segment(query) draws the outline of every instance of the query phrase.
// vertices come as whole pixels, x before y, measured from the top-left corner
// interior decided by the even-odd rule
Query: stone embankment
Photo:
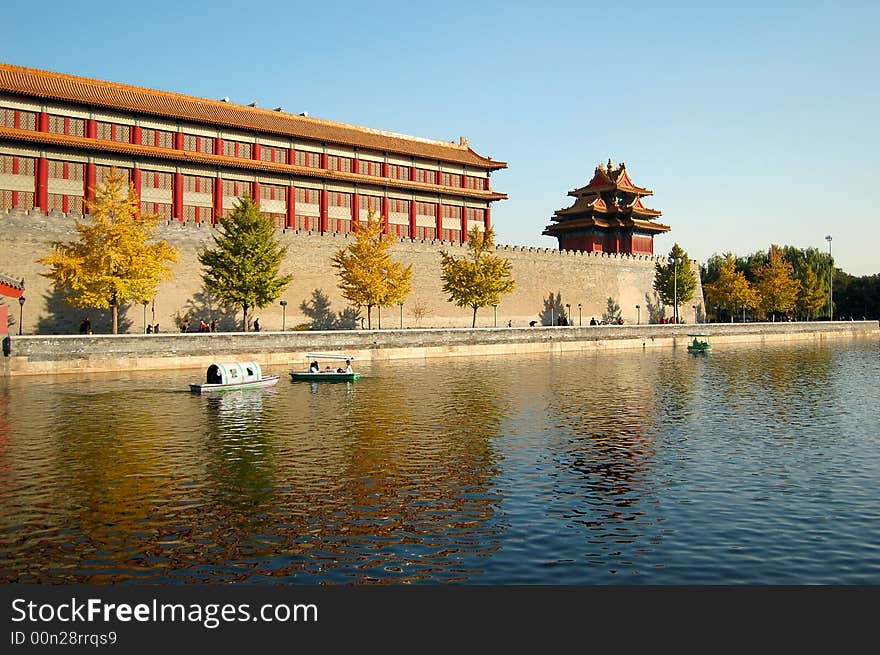
[[[460,356],[508,355],[555,352],[589,351],[622,348],[685,347],[690,340],[686,334],[701,331],[709,333],[716,349],[726,344],[843,339],[880,336],[879,321],[769,323],[686,325],[645,325],[513,328],[365,330],[319,332],[201,333],[188,334],[166,333],[143,335],[39,336],[9,336],[4,340],[0,376],[116,371],[202,368],[215,361],[257,361],[266,369],[303,365],[307,352],[341,352],[354,355],[358,361]]]

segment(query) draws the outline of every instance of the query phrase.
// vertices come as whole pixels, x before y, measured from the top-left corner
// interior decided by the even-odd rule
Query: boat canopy
[[[251,362],[213,363],[207,368],[206,380],[206,384],[231,384],[252,382],[261,380],[262,376],[261,367],[255,362]]]
[[[307,359],[324,359],[347,360],[355,360],[354,356],[350,355],[342,354],[314,353],[307,353],[306,356]]]
[[[688,333],[687,336],[690,337],[706,337],[711,336],[710,333]]]

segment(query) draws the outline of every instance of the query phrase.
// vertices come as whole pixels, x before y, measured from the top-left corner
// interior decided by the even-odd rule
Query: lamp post
[[[493,305],[493,321],[494,327],[497,327],[497,303]]]
[[[23,307],[26,301],[26,299],[24,295],[19,296],[18,300],[20,307],[19,332],[18,330],[19,337],[22,333]]]
[[[582,326],[582,304],[580,303],[578,304],[579,316],[579,326]]]
[[[403,302],[399,302],[398,304],[400,309],[400,328],[403,329],[403,308],[404,304]]]
[[[827,240],[829,248],[829,312],[830,320],[833,321],[833,269],[832,246],[832,235],[828,235],[824,238]]]
[[[282,332],[284,332],[286,327],[286,308],[287,304],[288,304],[286,300],[281,300],[279,304],[282,308]]]
[[[640,324],[640,305],[638,304],[636,304],[637,314],[637,325]]]
[[[149,304],[149,300],[144,300],[142,301],[143,309],[143,333],[146,334],[146,315],[147,305]]]
[[[156,325],[155,316],[155,297],[154,297],[151,302],[151,312],[152,316],[151,320],[152,322],[151,324],[155,326]]]
[[[699,323],[698,318],[697,312],[698,306],[694,305],[692,306],[694,313],[694,322],[695,324]]]
[[[674,322],[677,326],[678,322],[677,292],[677,269],[682,260],[676,257],[677,258],[673,258],[674,280]]]
[[[566,324],[570,325],[571,323],[571,305],[567,303],[565,306],[566,306]]]

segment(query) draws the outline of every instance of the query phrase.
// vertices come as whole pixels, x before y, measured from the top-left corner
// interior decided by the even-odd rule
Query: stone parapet
[[[357,361],[462,356],[509,355],[533,353],[584,351],[624,348],[686,347],[690,340],[687,333],[699,331],[709,333],[716,348],[725,344],[880,337],[880,324],[876,321],[713,324],[695,326],[648,325],[570,327],[501,328],[301,332],[219,333],[140,335],[48,336],[9,336],[0,363],[0,375],[55,374],[112,371],[202,368],[213,362],[257,360],[265,369],[298,368],[304,364],[307,352],[338,352],[354,355]]]

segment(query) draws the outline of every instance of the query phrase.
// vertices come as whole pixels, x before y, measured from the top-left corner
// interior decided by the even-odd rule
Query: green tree
[[[80,239],[70,243],[53,242],[53,253],[38,261],[52,269],[43,275],[52,280],[57,291],[66,295],[66,302],[75,307],[103,309],[111,308],[113,335],[118,332],[118,307],[127,302],[142,302],[155,296],[159,282],[171,277],[170,263],[177,261],[177,250],[164,241],[152,242],[157,225],[157,215],[140,213],[139,200],[133,185],[129,185],[127,195],[124,195],[123,176],[113,168],[102,185],[96,188],[90,219],[77,220],[75,226]]]
[[[220,219],[217,231],[213,238],[215,247],[199,253],[198,259],[205,269],[202,278],[207,291],[223,302],[242,307],[243,313],[243,330],[248,331],[248,310],[252,308],[262,308],[276,300],[291,281],[292,275],[279,275],[281,263],[287,251],[276,239],[273,221],[260,213],[257,206],[246,193],[242,198],[238,199],[230,216]]]
[[[757,303],[757,296],[743,273],[737,266],[737,260],[733,254],[729,252],[720,261],[717,278],[712,282],[703,286],[707,301],[714,306],[728,310],[732,322],[736,310],[743,308],[753,308]]]
[[[621,307],[616,303],[612,297],[607,297],[606,309],[602,317],[606,324],[617,324],[621,316]]]
[[[697,283],[697,278],[696,274],[691,266],[691,262],[686,252],[676,243],[673,247],[665,265],[658,262],[655,266],[655,275],[653,287],[664,304],[669,305],[681,304],[690,301],[695,291]],[[674,318],[678,318],[678,307],[674,306]]]
[[[391,236],[383,233],[383,221],[379,220],[375,212],[370,211],[366,222],[355,223],[354,242],[336,252],[331,261],[340,279],[339,287],[343,296],[358,308],[366,307],[368,326],[371,330],[371,311],[373,307],[386,307],[402,302],[411,289],[412,263],[404,267],[401,263],[393,261],[388,251],[394,240]]]
[[[512,265],[510,261],[494,254],[494,230],[490,228],[484,231],[475,225],[468,234],[467,248],[469,254],[461,259],[457,259],[445,251],[441,251],[441,278],[443,282],[443,291],[449,294],[448,301],[462,307],[471,307],[473,311],[472,327],[475,327],[477,310],[481,307],[499,305],[501,296],[513,291],[516,282],[511,278]]]
[[[802,316],[809,320],[813,319],[821,308],[826,305],[827,294],[825,285],[821,279],[816,275],[811,264],[805,263],[800,279],[799,292],[796,305],[798,310]]]
[[[778,312],[786,314],[794,308],[798,298],[800,285],[792,276],[793,268],[792,264],[784,260],[782,249],[775,245],[771,245],[766,264],[759,265],[755,272],[756,280],[755,286],[758,296],[758,308],[764,316],[770,314],[774,316]]]

